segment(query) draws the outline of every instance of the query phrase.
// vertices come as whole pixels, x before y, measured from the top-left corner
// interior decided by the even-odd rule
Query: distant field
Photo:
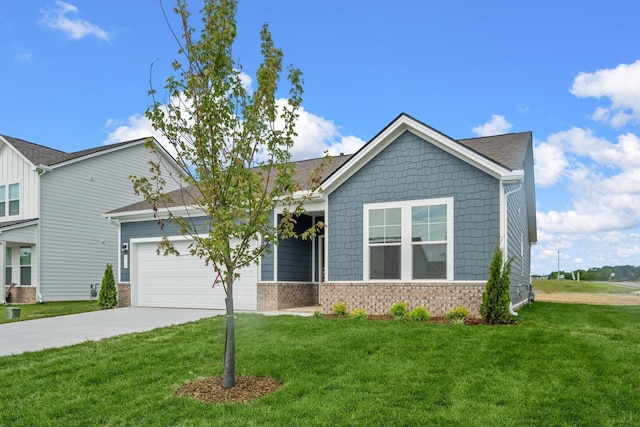
[[[542,291],[548,293],[625,293],[639,291],[640,289],[604,282],[599,282],[562,280],[534,280],[533,283],[534,287],[534,291]]]

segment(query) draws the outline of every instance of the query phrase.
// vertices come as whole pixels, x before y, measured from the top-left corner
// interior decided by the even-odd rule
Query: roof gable
[[[522,167],[526,145],[522,143],[530,133],[503,135],[496,137],[477,138],[458,141],[404,113],[402,113],[366,144],[341,168],[324,182],[322,186],[324,191],[329,193],[338,187],[374,157],[406,131],[411,132],[428,142],[444,150],[477,168],[499,179],[519,178],[522,174]],[[511,144],[514,140],[519,144]],[[489,144],[483,144],[489,140]]]

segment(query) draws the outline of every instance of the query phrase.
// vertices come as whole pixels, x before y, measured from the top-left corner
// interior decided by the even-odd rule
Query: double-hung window
[[[20,247],[20,285],[32,285],[31,266],[31,253],[32,255],[31,247]]]
[[[0,185],[0,217],[9,216],[19,215],[19,206],[20,202],[19,197],[19,183],[4,185]]]
[[[12,247],[7,246],[6,248],[5,255],[5,280],[7,285],[13,283],[12,266]]]
[[[412,201],[364,205],[364,232],[365,262],[364,275],[367,280],[400,280],[404,281],[421,280],[453,280],[453,198],[443,198]]]

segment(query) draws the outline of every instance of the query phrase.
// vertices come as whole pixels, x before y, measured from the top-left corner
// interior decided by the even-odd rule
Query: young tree
[[[201,13],[203,25],[198,40],[190,23],[190,13],[185,1],[177,0],[175,10],[180,19],[182,42],[176,37],[182,59],[174,61],[173,68],[177,75],[168,78],[165,85],[170,101],[165,105],[156,100],[154,87],[149,91],[155,102],[145,114],[175,149],[177,162],[185,169],[187,182],[173,199],[164,189],[167,183],[161,158],[151,164],[152,178],[132,176],[135,191],[153,205],[162,228],[165,217],[178,226],[190,242],[190,253],[203,259],[212,269],[212,278],[221,278],[226,294],[226,336],[224,362],[224,388],[235,386],[235,336],[233,286],[239,270],[257,262],[278,239],[294,237],[295,217],[303,212],[304,201],[319,187],[321,169],[313,171],[304,192],[293,193],[301,189],[294,179],[294,168],[290,161],[290,151],[294,143],[296,121],[303,91],[301,73],[297,68],[288,67],[289,96],[285,105],[279,105],[276,98],[282,67],[283,52],[275,47],[267,24],[260,31],[262,61],[256,72],[256,88],[252,91],[244,85],[240,64],[232,58],[232,49],[236,35],[236,0],[205,0]],[[284,209],[281,220],[276,227],[272,216],[277,203],[283,203]],[[166,255],[176,251],[166,238],[158,249]],[[313,237],[321,223],[300,234],[302,238]],[[207,218],[205,222],[194,220],[198,216]],[[171,209],[177,204],[182,205],[183,209]]]
[[[510,282],[510,269],[512,258],[505,262],[503,258],[503,251],[498,245],[494,251],[492,260],[489,269],[489,277],[487,285],[483,293],[481,302],[480,313],[484,323],[497,324],[509,323],[512,319],[509,308],[510,302],[509,288]]]
[[[101,309],[109,309],[113,308],[117,306],[117,290],[113,270],[111,264],[107,264],[103,277],[99,294],[98,302]]]

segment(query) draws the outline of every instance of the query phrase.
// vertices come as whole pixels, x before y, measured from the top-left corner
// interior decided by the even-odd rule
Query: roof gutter
[[[48,166],[42,164],[35,167],[35,172],[36,170],[39,174],[39,176],[41,176],[48,172],[52,171],[52,168]]]

